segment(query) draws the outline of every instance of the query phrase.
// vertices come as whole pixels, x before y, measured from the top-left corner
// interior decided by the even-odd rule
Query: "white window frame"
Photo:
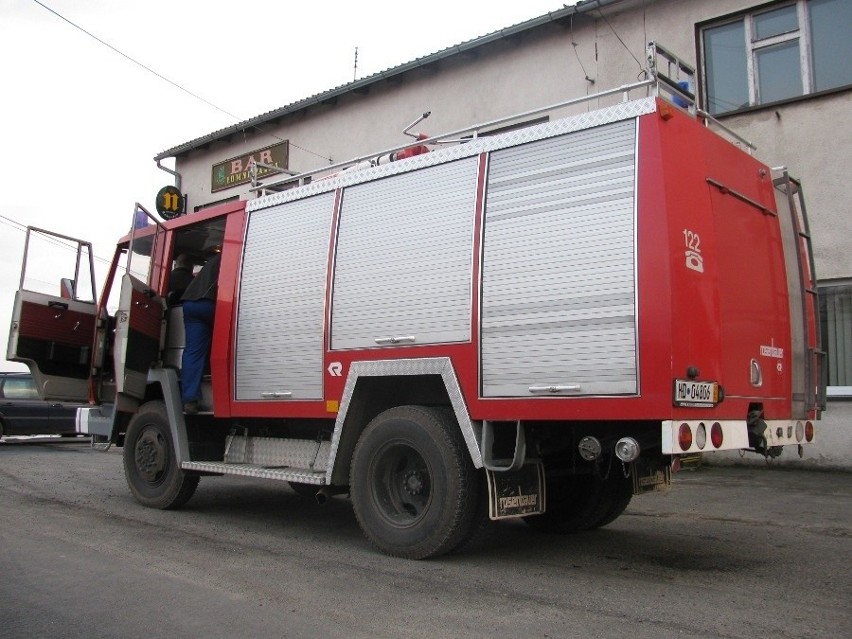
[[[705,24],[700,27],[700,42],[702,57],[702,82],[705,106],[709,112],[709,93],[707,89],[707,77],[706,66],[708,58],[704,35],[706,31],[727,24],[742,22],[744,26],[748,90],[749,94],[749,108],[770,103],[762,103],[759,94],[759,77],[757,59],[759,53],[769,47],[795,40],[799,41],[799,57],[802,86],[802,96],[792,96],[786,99],[794,99],[814,93],[813,80],[810,24],[808,14],[807,0],[796,0],[792,2],[781,2],[767,6],[763,6],[748,13],[739,15],[730,19]],[[788,6],[795,6],[798,25],[795,30],[758,40],[755,35],[754,18]],[[732,109],[717,113],[721,115],[734,112],[742,109]]]
[[[756,11],[744,16],[744,31],[746,36],[747,65],[749,85],[749,99],[750,105],[762,104],[759,93],[760,81],[757,60],[758,54],[763,50],[776,45],[794,41],[798,41],[799,47],[799,58],[803,95],[809,94],[813,92],[811,77],[810,38],[806,4],[805,0],[799,0],[795,3],[798,29],[759,40],[756,39],[756,30],[754,22],[754,18],[767,13],[793,5],[793,3],[776,5],[761,11]]]
[[[842,279],[838,280],[830,280],[818,282],[817,289],[821,299],[827,293],[833,293],[838,290],[852,287],[852,279]],[[833,379],[828,379],[828,384],[826,390],[826,394],[829,399],[834,398],[852,398],[852,386],[844,385],[832,384]],[[837,318],[829,318],[827,314],[829,309],[822,310],[822,302],[820,302],[821,311],[825,314],[820,320],[824,322],[837,321]],[[823,350],[829,350],[828,335],[824,334],[822,336],[823,343],[822,346]],[[828,357],[831,357],[832,353],[828,353]]]

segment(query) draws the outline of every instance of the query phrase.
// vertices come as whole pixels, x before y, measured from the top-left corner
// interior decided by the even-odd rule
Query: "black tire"
[[[350,474],[350,489],[355,515],[364,534],[380,551],[393,556],[412,559],[422,559],[437,556],[453,550],[469,537],[475,520],[480,478],[473,465],[458,425],[449,411],[415,406],[391,408],[374,418],[362,433],[354,452]]]
[[[160,509],[176,509],[185,504],[194,493],[199,481],[199,477],[185,474],[178,466],[173,442],[165,405],[158,400],[143,405],[130,421],[125,437],[123,453],[126,480],[135,499],[145,506]]]
[[[610,477],[606,485],[605,507],[599,518],[590,525],[587,529],[599,528],[605,526],[614,521],[624,512],[631,501],[633,496],[633,483],[630,477],[625,478],[620,468],[612,472],[613,476]]]
[[[632,483],[629,478],[625,478],[620,467],[612,469],[606,478],[595,475],[564,476],[547,480],[547,508],[544,514],[523,518],[531,528],[545,533],[568,534],[597,528],[612,522],[624,512],[632,497]]]
[[[449,551],[452,553],[463,552],[489,542],[496,529],[489,517],[489,499],[487,481],[484,469],[478,469],[475,474],[475,492],[474,513],[469,531],[463,536],[455,547]]]

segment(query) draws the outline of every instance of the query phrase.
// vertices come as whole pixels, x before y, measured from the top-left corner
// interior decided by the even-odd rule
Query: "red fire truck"
[[[720,135],[692,105],[690,88],[652,69],[650,79],[596,97],[641,90],[650,95],[492,135],[479,134],[487,126],[416,141],[418,152],[360,158],[330,174],[290,176],[258,186],[258,196],[160,222],[137,204],[132,231],[119,241],[101,298],[80,290],[91,246],[77,239],[77,264],[55,297],[25,287],[29,249],[16,301],[7,357],[29,364],[45,398],[90,401],[78,414],[78,427],[98,444],[122,446],[126,478],[136,500],[149,507],[178,508],[190,498],[202,476],[238,475],[284,481],[319,500],[348,492],[361,528],[376,548],[393,555],[420,559],[451,551],[468,540],[481,520],[520,517],[537,531],[568,532],[602,527],[622,514],[633,495],[666,488],[684,455],[745,449],[767,456],[811,442],[824,399],[813,266],[801,186],[784,171],[763,165],[729,135]],[[199,414],[184,414],[180,397],[182,308],[167,301],[171,266],[177,255],[190,255],[197,268],[216,251],[221,255],[210,362]],[[121,288],[117,312],[107,309],[111,291]]]

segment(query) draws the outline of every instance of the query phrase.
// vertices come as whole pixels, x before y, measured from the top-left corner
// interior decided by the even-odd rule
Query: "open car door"
[[[15,297],[6,359],[26,364],[32,373],[41,399],[87,402],[97,315],[92,247],[89,242],[28,226],[19,288]]]

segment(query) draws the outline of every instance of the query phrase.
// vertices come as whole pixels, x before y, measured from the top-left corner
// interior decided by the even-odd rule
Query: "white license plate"
[[[719,387],[717,382],[705,382],[677,379],[674,383],[674,405],[685,406],[707,407],[717,405],[719,398]]]

